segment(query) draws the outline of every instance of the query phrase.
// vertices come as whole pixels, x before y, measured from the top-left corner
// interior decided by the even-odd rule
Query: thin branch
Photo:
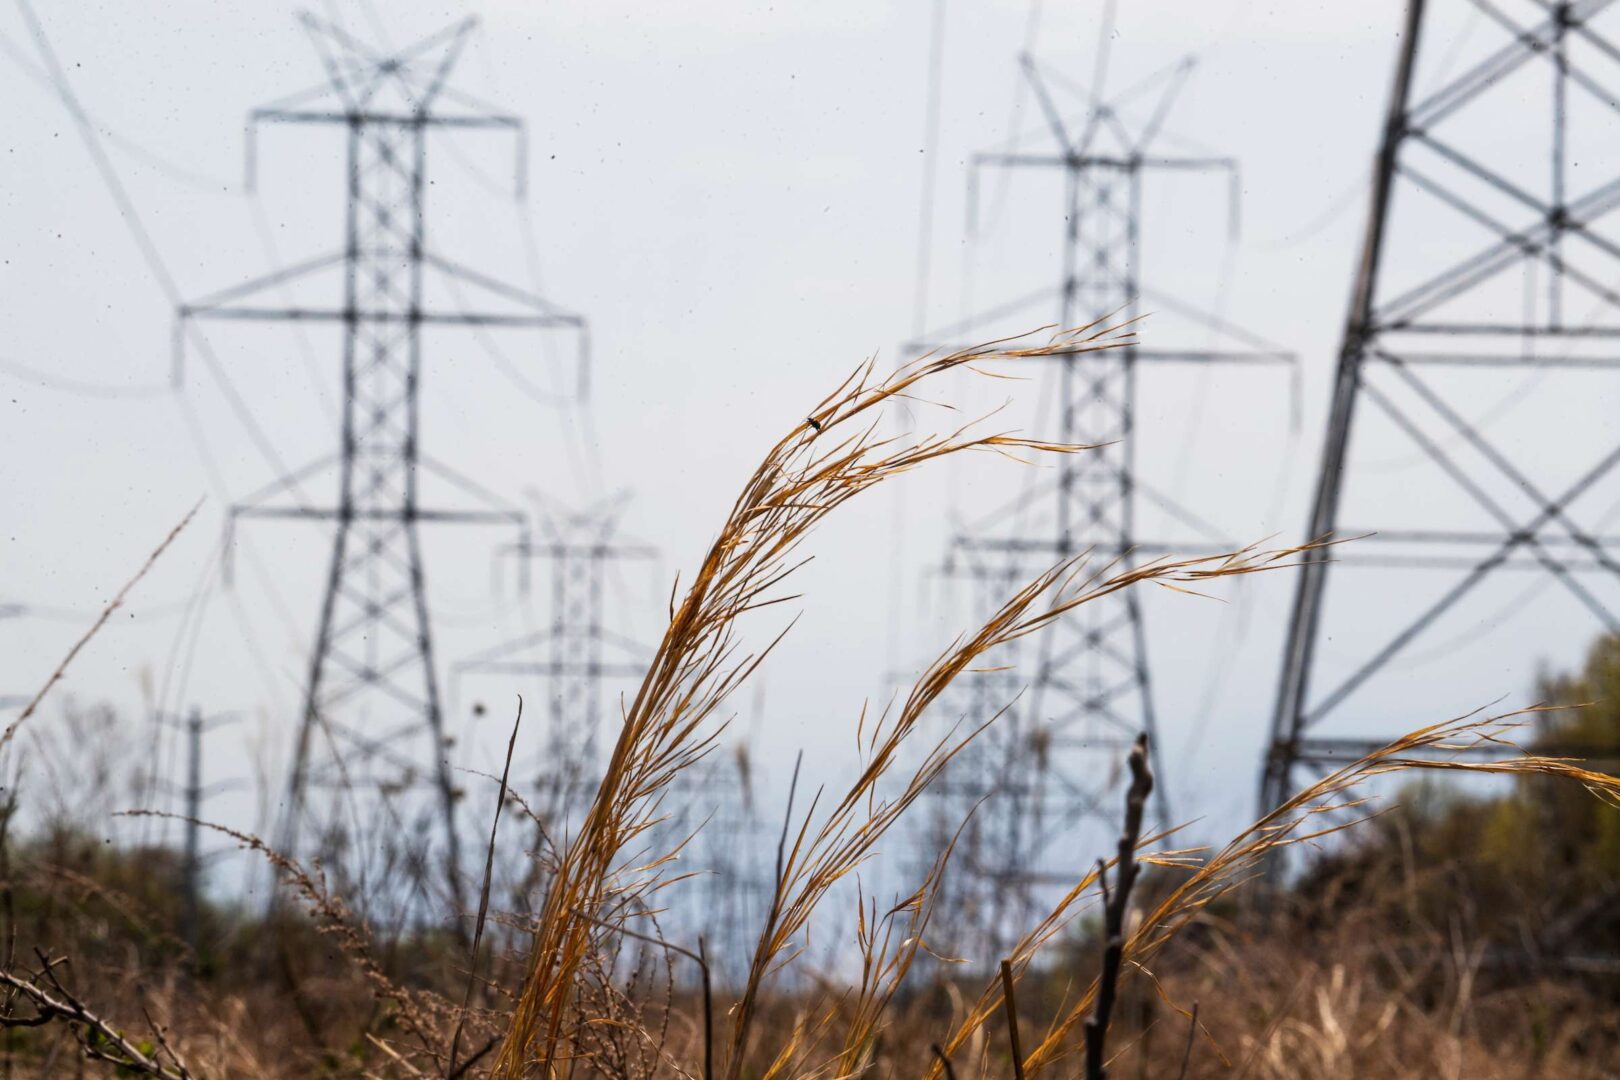
[[[1015,981],[1010,960],[1002,959],[1000,966],[1000,970],[1013,1067],[1014,1080],[1024,1080],[1023,1057],[1019,1029],[1015,990]]]
[[[447,1075],[456,1075],[456,1061],[461,1037],[477,974],[479,950],[486,923],[490,897],[498,826],[507,791],[511,763],[521,723],[523,708],[523,697],[518,694],[516,715],[511,733],[500,780],[498,798],[493,816],[480,895],[480,899],[470,953],[468,979],[457,1015],[457,1022],[452,1036],[446,1068]]]
[[[1195,1001],[1192,1006],[1187,1037],[1185,1045],[1183,1058],[1177,1080],[1185,1080],[1189,1069],[1198,1025],[1199,1002]]]
[[[45,969],[33,979],[25,979],[6,971],[0,971],[0,984],[8,987],[26,997],[37,1013],[31,1017],[0,1015],[0,1027],[34,1027],[57,1021],[65,1022],[89,1058],[107,1062],[136,1074],[168,1080],[193,1080],[193,1074],[174,1054],[159,1032],[159,1043],[176,1062],[172,1069],[145,1053],[108,1022],[92,1012],[62,985],[52,970],[57,962],[42,959]],[[48,990],[36,981],[41,976],[50,982],[52,988]]]
[[[1139,871],[1136,856],[1146,801],[1153,787],[1153,778],[1147,763],[1147,737],[1145,733],[1138,736],[1128,758],[1132,781],[1127,792],[1125,823],[1119,839],[1116,859],[1117,885],[1110,896],[1104,884],[1105,906],[1104,914],[1105,936],[1101,974],[1098,984],[1095,1009],[1085,1024],[1085,1080],[1106,1080],[1105,1042],[1117,993],[1118,979],[1125,948],[1125,920],[1131,892]]]
[[[52,687],[64,677],[67,668],[87,643],[96,635],[125,600],[130,591],[139,583],[194,517],[201,505],[200,499],[150,555],[135,574],[118,592],[87,631],[79,638],[40,689],[24,708],[20,715],[0,734],[0,752],[10,743],[19,726],[33,714]]]

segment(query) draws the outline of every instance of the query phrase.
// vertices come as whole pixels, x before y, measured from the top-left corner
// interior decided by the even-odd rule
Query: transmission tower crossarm
[[[1128,349],[1132,362],[1154,365],[1165,364],[1185,364],[1200,365],[1223,364],[1266,366],[1290,366],[1296,363],[1296,355],[1288,351],[1200,349],[1162,349],[1131,345],[1122,348]],[[942,352],[963,351],[977,346],[964,343],[932,342],[908,343],[908,348],[914,346],[919,351]]]
[[[424,523],[459,524],[521,525],[526,521],[521,512],[489,510],[441,510],[429,508],[392,508],[292,507],[239,506],[232,508],[232,516],[265,519],[302,520],[322,520],[411,521]]]
[[[346,257],[345,251],[337,250],[278,269],[179,306],[176,313],[182,319],[213,310],[235,300],[266,290],[279,287],[299,278],[343,263]]]
[[[1602,370],[1620,368],[1620,356],[1580,356],[1522,351],[1510,354],[1497,354],[1457,352],[1404,353],[1398,358],[1380,349],[1369,349],[1366,358],[1409,367],[1477,367],[1551,369]]]
[[[529,675],[552,679],[604,678],[631,679],[644,675],[647,667],[641,663],[585,662],[556,664],[523,660],[492,659],[465,662],[456,664],[457,672],[475,672],[491,675]],[[549,636],[525,643],[537,646],[549,640]]]
[[[1527,748],[1506,740],[1482,740],[1448,745],[1443,748],[1447,760],[1465,763],[1490,763],[1522,757],[1527,750],[1541,756],[1574,760],[1599,768],[1613,769],[1620,764],[1620,745],[1601,746],[1588,743],[1536,740]],[[1296,759],[1299,764],[1323,772],[1352,766],[1386,749],[1387,743],[1379,739],[1307,735],[1300,739]]]
[[[1055,139],[1068,155],[1075,152],[1067,129],[1067,125],[1052,96],[1032,56],[1026,53],[1020,57],[1020,64],[1030,85],[1033,90],[1044,117]]]
[[[1061,539],[1022,536],[1001,538],[986,537],[972,534],[961,534],[952,539],[952,547],[958,550],[1021,554],[1036,554],[1059,557],[1065,545]],[[1110,557],[1128,553],[1137,555],[1154,557],[1187,553],[1185,546],[1153,541],[1136,541],[1127,546],[1101,544],[1088,546],[1087,550],[1096,554]],[[1221,549],[1211,548],[1212,553]]]
[[[1132,359],[1138,362],[1157,363],[1184,363],[1197,365],[1220,364],[1255,365],[1291,365],[1295,363],[1295,354],[1283,351],[1233,350],[1205,349],[1161,349],[1133,347]]]
[[[461,128],[468,129],[513,129],[522,127],[521,119],[512,116],[435,114],[427,118],[415,113],[358,111],[259,109],[250,114],[253,121],[293,124],[335,124],[358,123],[381,126]]]
[[[587,543],[581,544],[558,540],[535,542],[531,538],[503,544],[498,550],[501,555],[516,555],[520,557],[557,559],[574,556],[633,559],[655,558],[659,553],[657,548],[646,544],[629,544],[613,542]]]
[[[219,306],[191,312],[190,317],[240,321],[299,322],[326,322],[348,324],[405,324],[526,328],[578,328],[583,324],[580,317],[572,315],[415,311],[361,311],[342,308]]]
[[[1157,155],[1119,154],[1106,155],[1086,154],[982,153],[973,156],[973,164],[982,167],[1055,167],[1081,169],[1124,170],[1161,170],[1216,171],[1237,170],[1237,160],[1229,157],[1176,157]]]
[[[554,325],[583,327],[585,321],[583,317],[563,309],[551,301],[530,290],[500,280],[492,276],[463,265],[431,251],[424,251],[422,256],[424,264],[452,277],[463,280],[512,302],[535,309],[539,313],[555,319]]]

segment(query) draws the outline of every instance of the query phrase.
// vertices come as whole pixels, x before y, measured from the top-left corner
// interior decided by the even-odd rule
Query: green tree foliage
[[[1377,904],[1413,930],[1485,948],[1495,965],[1512,969],[1526,963],[1578,972],[1604,968],[1620,960],[1620,811],[1571,784],[1531,777],[1519,779],[1508,793],[1479,798],[1450,781],[1430,781],[1404,789],[1396,810],[1381,817],[1342,850],[1317,862],[1298,885],[1300,898],[1327,898],[1326,913]],[[1620,769],[1620,636],[1610,635],[1595,642],[1579,672],[1542,676],[1537,687],[1540,700],[1562,707],[1531,716],[1519,744],[1534,753],[1582,759],[1598,770]]]

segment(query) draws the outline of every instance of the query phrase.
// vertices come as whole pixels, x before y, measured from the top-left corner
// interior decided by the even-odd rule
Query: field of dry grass
[[[665,936],[656,915],[682,883],[667,853],[647,852],[669,787],[709,753],[723,729],[720,710],[770,651],[749,652],[739,624],[789,597],[803,539],[841,505],[886,480],[954,453],[1085,454],[974,425],[901,438],[880,436],[884,408],[948,378],[983,377],[1025,358],[1107,349],[1130,339],[1130,328],[1090,327],[1033,347],[1014,342],[919,361],[884,379],[864,365],[772,446],[740,492],[709,551],[671,595],[668,626],[626,715],[587,815],[571,834],[555,837],[502,780],[484,807],[491,857],[468,881],[473,910],[388,924],[311,866],[232,833],[276,871],[287,901],[269,913],[208,907],[202,934],[183,924],[175,856],[162,849],[107,849],[68,827],[17,834],[15,795],[0,838],[5,1076],[308,1077],[966,1077],[1614,1076],[1620,1052],[1611,974],[1532,963],[1416,900],[1415,870],[1380,878],[1354,859],[1311,864],[1297,888],[1265,886],[1263,876],[1293,849],[1343,851],[1343,831],[1366,822],[1366,786],[1393,775],[1480,774],[1513,783],[1557,784],[1590,800],[1620,801],[1620,780],[1572,761],[1527,753],[1484,764],[1454,752],[1474,740],[1513,740],[1526,716],[1469,716],[1417,731],[1318,783],[1214,850],[1182,850],[1178,835],[1142,835],[1142,805],[1153,781],[1140,749],[1133,755],[1119,847],[1073,869],[1073,886],[988,969],[939,963],[932,933],[952,870],[948,849],[899,902],[861,896],[849,970],[815,971],[805,941],[929,785],[980,732],[925,724],[948,687],[1002,644],[1039,632],[1080,605],[1129,588],[1218,589],[1222,578],[1287,568],[1328,554],[1324,545],[1125,565],[1080,557],[1054,566],[1014,593],[981,625],[948,642],[892,709],[858,718],[863,760],[846,789],[795,793],[751,955],[737,979],[713,976],[704,942]],[[497,837],[520,831],[533,848],[528,872],[496,870]],[[0,740],[15,762],[19,726],[51,722],[31,705]]]

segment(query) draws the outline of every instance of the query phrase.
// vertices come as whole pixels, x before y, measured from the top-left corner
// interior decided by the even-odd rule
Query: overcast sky
[[[1077,87],[1092,81],[1101,3],[947,5],[937,150],[925,154],[931,2],[616,5],[505,0],[481,4],[335,2],[316,12],[379,44],[403,44],[471,12],[483,20],[452,81],[528,120],[528,199],[511,199],[512,142],[476,133],[446,136],[431,150],[428,239],[453,258],[542,293],[591,321],[590,402],[577,404],[566,348],[430,334],[423,387],[425,451],[523,506],[534,493],[574,506],[627,489],[626,531],[663,555],[616,572],[609,616],[635,638],[652,639],[671,575],[693,565],[758,456],[856,363],[875,351],[891,362],[910,337],[1057,280],[1061,194],[1053,176],[981,175],[972,215],[967,163],[976,150],[1050,147],[1016,63],[1022,49]],[[275,773],[289,737],[314,630],[328,539],[317,525],[253,524],[235,536],[233,587],[221,584],[223,507],[336,444],[337,338],[276,328],[229,328],[210,335],[228,382],[193,364],[181,393],[168,390],[171,303],[43,70],[25,20],[0,6],[0,93],[10,105],[0,142],[0,504],[5,507],[0,599],[28,610],[0,621],[0,694],[30,694],[110,595],[199,497],[200,516],[61,686],[64,699],[246,711],[254,720],[215,737],[211,774]],[[1165,150],[1231,155],[1241,163],[1237,221],[1218,176],[1150,182],[1143,205],[1145,280],[1297,352],[1298,368],[1146,371],[1139,400],[1142,475],[1240,542],[1301,533],[1401,16],[1398,2],[1125,3],[1113,35],[1107,84],[1117,90],[1194,54],[1199,61],[1166,123]],[[177,293],[196,297],[336,246],[342,226],[341,140],[334,131],[281,129],[260,136],[257,185],[243,186],[246,110],[321,81],[320,65],[291,4],[77,2],[37,4],[46,30]],[[1005,463],[993,469],[942,467],[842,511],[815,542],[800,625],[738,711],[767,775],[781,782],[796,749],[819,780],[846,764],[862,699],[884,697],[968,619],[932,570],[955,522],[976,519],[1021,481]],[[1226,604],[1164,594],[1146,600],[1149,648],[1177,817],[1204,816],[1214,832],[1250,812],[1292,581],[1282,574],[1216,589]],[[1460,632],[1491,639],[1485,658],[1451,665],[1442,633],[1363,714],[1375,729],[1409,728],[1529,690],[1539,663],[1572,664],[1596,628],[1589,616],[1524,603],[1512,624],[1488,603]],[[540,615],[490,562],[498,531],[437,529],[427,539],[442,666],[519,633]],[[505,726],[469,728],[472,699],[502,702],[515,686],[460,687],[449,705],[472,764],[485,767]],[[964,404],[992,408],[1013,393],[1018,423],[1036,424],[1041,383],[958,389]],[[1151,342],[1216,343],[1162,311],[1143,330]],[[238,795],[217,813],[250,822],[252,801]],[[234,394],[265,434],[259,442],[232,408]],[[1359,630],[1353,619],[1324,646],[1329,656]],[[1052,305],[1020,316],[1030,328],[1056,318]],[[1552,404],[1517,421],[1559,416]]]

